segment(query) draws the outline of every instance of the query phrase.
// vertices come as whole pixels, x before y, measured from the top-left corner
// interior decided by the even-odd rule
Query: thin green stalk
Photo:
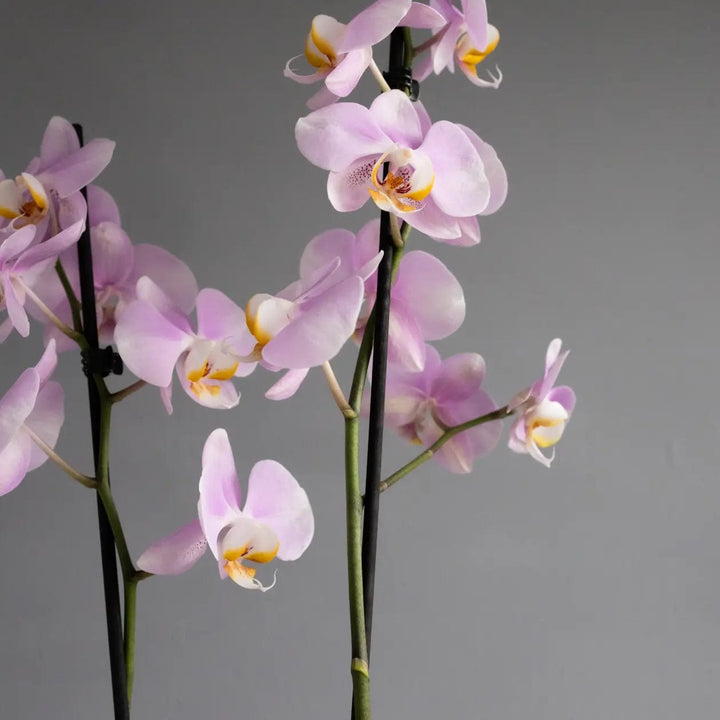
[[[124,581],[127,582],[136,574],[127,545],[122,526],[110,487],[109,478],[109,461],[110,427],[112,403],[109,394],[105,388],[105,392],[100,392],[100,436],[97,479],[98,483],[97,491],[109,520],[118,554]],[[100,381],[98,384],[102,383],[104,389],[104,382]]]
[[[82,332],[82,323],[80,314],[81,306],[77,298],[61,262],[58,258],[55,265],[55,269],[65,292],[68,302],[70,306],[74,329],[78,332]]]
[[[134,677],[135,640],[137,587],[138,583],[142,578],[135,574],[131,579],[124,582],[124,652],[126,672],[126,686],[127,690],[128,706],[130,706],[132,696]]]
[[[447,442],[456,435],[464,431],[491,421],[503,419],[514,414],[515,410],[508,412],[507,405],[499,409],[457,425],[447,428],[438,440],[408,463],[384,480],[379,487],[380,492],[385,491],[409,473],[423,464],[428,460]]]
[[[370,720],[370,692],[368,668],[368,659],[364,612],[362,569],[362,504],[359,481],[359,416],[345,419],[345,456],[348,571],[352,657],[353,705],[355,720]],[[359,410],[359,404],[352,409]]]

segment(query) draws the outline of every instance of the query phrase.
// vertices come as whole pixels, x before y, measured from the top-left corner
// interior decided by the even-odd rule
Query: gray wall
[[[501,447],[469,476],[453,476],[428,465],[383,498],[373,666],[373,704],[378,718],[468,718],[569,720],[708,718],[720,708],[720,507],[717,370],[720,341],[717,319],[719,131],[717,88],[720,6],[712,1],[495,2],[489,15],[502,34],[496,58],[507,78],[499,91],[475,90],[461,76],[430,79],[421,94],[432,116],[468,123],[497,148],[510,174],[510,198],[500,213],[484,220],[482,246],[456,250],[413,235],[412,246],[435,250],[464,283],[470,312],[463,328],[440,346],[443,352],[480,351],[488,361],[488,390],[501,402],[538,375],[547,341],[559,335],[572,351],[561,379],[575,387],[580,401],[551,471]],[[300,51],[312,14],[325,11],[345,21],[362,6],[345,0],[324,3],[170,2],[38,2],[5,8],[1,168],[17,173],[34,152],[48,117],[57,113],[85,124],[87,135],[116,138],[118,152],[101,182],[116,195],[132,239],[164,245],[192,265],[202,286],[218,287],[242,303],[254,292],[278,289],[292,279],[307,239],[328,227],[360,228],[374,210],[338,217],[325,200],[324,174],[301,159],[291,133],[309,90],[282,79],[284,60]],[[230,413],[206,411],[178,393],[175,414],[167,419],[156,392],[149,389],[118,407],[112,444],[114,486],[133,554],[193,516],[202,444],[213,427],[228,427],[241,473],[270,456],[286,464],[307,488],[317,516],[316,538],[302,561],[280,566],[277,587],[265,596],[220,581],[209,558],[182,577],[152,580],[140,586],[135,718],[239,718],[255,720],[347,717],[350,691],[344,544],[341,422],[317,373],[288,403],[272,404],[261,397],[273,377],[262,371],[243,383],[240,408]],[[111,717],[94,496],[46,466],[0,502],[0,714],[7,719]],[[77,358],[66,356],[60,369],[69,397],[59,451],[90,472],[86,401]],[[37,327],[28,343],[14,337],[3,346],[1,391],[40,354]],[[408,459],[411,450],[392,437],[385,446],[389,471]],[[353,354],[348,347],[337,369],[346,384]],[[368,80],[359,97],[375,93]]]

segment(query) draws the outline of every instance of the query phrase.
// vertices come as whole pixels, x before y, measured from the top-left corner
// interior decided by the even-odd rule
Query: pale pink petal
[[[368,47],[349,51],[333,70],[326,75],[325,84],[328,90],[335,96],[342,98],[347,96],[354,90],[368,66],[372,58],[372,50]]]
[[[363,282],[357,275],[343,280],[318,298],[313,299],[292,322],[263,347],[263,358],[277,368],[297,369],[317,366],[335,356],[353,333],[362,302],[364,290]]]
[[[25,293],[23,289],[16,286],[12,278],[8,281],[3,282],[4,287],[5,301],[6,309],[10,320],[17,331],[23,337],[28,337],[30,330],[29,320],[23,305]]]
[[[286,561],[298,559],[309,545],[314,533],[314,519],[307,495],[287,469],[279,463],[272,460],[264,460],[255,464],[249,476],[247,499],[242,513],[268,524],[276,534],[280,544],[277,557]]]
[[[65,157],[44,170],[40,179],[51,185],[61,197],[67,196],[92,182],[110,162],[115,146],[115,142],[105,139],[94,139],[71,155]]]
[[[0,496],[7,494],[18,486],[27,472],[31,456],[32,442],[25,433],[21,433],[7,445],[0,449]]]
[[[300,278],[305,278],[325,266],[335,258],[340,258],[341,262],[340,271],[341,275],[347,275],[354,269],[351,255],[355,236],[352,232],[344,229],[331,229],[312,238],[303,251],[300,262]]]
[[[287,399],[295,394],[309,372],[309,368],[303,369],[289,370],[283,374],[280,380],[273,385],[266,391],[265,396],[268,399],[278,401]]]
[[[202,458],[202,474],[199,482],[200,498],[200,520],[204,524],[203,515],[210,515],[218,517],[224,516],[229,512],[240,513],[241,491],[232,450],[226,430],[218,428],[209,435],[204,446]],[[211,535],[206,535],[213,545],[218,533]]]
[[[417,148],[423,140],[420,118],[413,103],[405,93],[399,90],[392,90],[381,94],[372,102],[370,109],[373,119],[385,134],[394,141],[411,148]]]
[[[353,49],[375,45],[389,35],[407,13],[411,4],[410,0],[377,0],[357,15],[348,23],[344,34],[337,49],[338,52],[346,52]]]
[[[40,153],[40,168],[45,169],[79,150],[80,144],[75,130],[69,121],[59,116],[55,116],[50,119],[43,136]]]
[[[40,385],[39,374],[35,368],[27,368],[20,376],[7,392],[0,400],[0,449],[5,447],[13,438],[32,410],[36,400]]]
[[[188,314],[193,307],[198,293],[198,286],[194,274],[187,264],[163,248],[149,244],[141,244],[134,247],[134,259],[135,265],[132,277],[138,279],[143,276],[148,276],[163,290],[177,308]]]
[[[198,333],[203,337],[215,340],[225,340],[240,355],[247,355],[251,353],[257,341],[251,334],[247,327],[245,310],[237,305],[223,293],[218,290],[210,288],[204,288],[197,296],[197,307]]]
[[[569,386],[560,386],[552,389],[547,395],[547,399],[553,402],[557,402],[564,407],[568,414],[568,416],[572,414],[576,401],[576,397],[574,392]]]
[[[97,185],[92,184],[87,187],[89,223],[90,227],[94,227],[102,222],[111,222],[117,225],[121,225],[121,220],[118,207],[114,199],[110,193]]]
[[[412,372],[417,372],[423,369],[425,362],[425,345],[422,334],[417,325],[415,316],[413,311],[400,302],[391,303],[389,319],[388,338],[388,362],[398,365]]]
[[[439,121],[431,127],[424,140],[421,148],[432,160],[435,173],[435,180],[432,191],[432,198],[439,208],[450,215],[462,217],[475,215],[481,212],[487,207],[490,196],[490,185],[484,173],[484,165],[473,145],[461,128],[447,121]]]
[[[18,260],[14,267],[14,271],[19,273],[24,272],[33,266],[48,260],[54,261],[62,252],[77,242],[83,229],[84,221],[79,221],[38,245],[31,246]]]
[[[64,419],[64,393],[62,387],[59,383],[52,381],[40,389],[35,406],[24,423],[51,448],[55,448]],[[31,456],[28,466],[28,471],[35,469],[41,465],[48,459],[46,454],[33,442],[31,452]]]
[[[423,208],[415,212],[401,214],[402,219],[415,228],[433,238],[443,242],[451,241],[462,236],[457,220],[441,210],[433,201],[431,196],[425,202]]]
[[[370,197],[368,190],[367,181],[370,177],[371,172],[377,158],[362,157],[358,159],[342,171],[329,173],[327,185],[328,197],[334,209],[340,212],[349,212],[357,210],[365,204]]]
[[[0,264],[4,263],[16,257],[26,249],[32,242],[35,237],[36,231],[36,227],[31,224],[25,226],[9,235],[0,245]]]
[[[455,20],[449,24],[442,37],[433,47],[432,51],[433,67],[434,74],[440,74],[446,66],[450,72],[454,72],[454,56],[456,43],[460,34],[460,28],[461,22]]]
[[[465,316],[465,301],[462,287],[455,277],[440,260],[429,254],[421,251],[414,251],[407,254],[401,261],[393,291],[393,297],[401,297],[406,304],[413,309],[416,323],[425,340],[438,340],[446,337],[454,332],[461,326]]]
[[[418,2],[412,2],[410,9],[402,19],[401,25],[407,27],[422,29],[437,29],[443,26],[446,22],[444,16],[432,7]]]
[[[339,97],[332,93],[324,84],[319,90],[310,97],[306,103],[306,106],[311,110],[317,110],[334,103],[338,101]]]
[[[227,381],[213,380],[196,388],[196,391],[193,390],[190,383],[184,373],[182,366],[182,362],[177,364],[177,374],[181,387],[192,400],[205,407],[213,409],[221,409],[226,410],[231,409],[237,406],[240,400],[240,394],[231,381]],[[213,388],[213,392],[208,388]]]
[[[488,20],[487,9],[485,0],[462,0],[461,5],[468,33],[475,48],[485,48],[488,43]]]
[[[171,383],[173,370],[178,358],[193,342],[192,336],[180,329],[157,310],[151,303],[136,300],[128,305],[118,319],[115,331],[115,341],[119,352],[125,364],[138,377],[153,385],[164,387]]]
[[[196,519],[168,536],[156,542],[146,549],[138,559],[136,564],[139,569],[158,575],[176,575],[187,571],[194,565],[205,552],[207,548],[207,543],[199,521]]]
[[[87,213],[87,204],[81,192],[75,192],[58,200],[58,219],[59,227],[64,229],[74,224],[79,221],[85,222]]]
[[[452,356],[445,360],[433,382],[431,393],[438,403],[443,405],[460,401],[468,397],[480,387],[485,376],[486,368],[484,360],[478,353],[465,353]],[[474,416],[478,416],[483,413],[478,411]]]
[[[508,185],[507,175],[504,167],[493,147],[481,139],[476,133],[466,126],[458,124],[459,128],[464,132],[475,148],[483,163],[485,176],[487,177],[490,187],[490,199],[486,207],[481,214],[488,215],[497,211],[502,205],[507,197]]]
[[[295,135],[299,150],[311,163],[326,170],[341,172],[358,158],[370,155],[380,156],[390,141],[375,122],[368,108],[355,103],[340,103],[322,108],[297,121],[295,131]]]
[[[129,279],[133,269],[134,251],[130,238],[119,225],[109,222],[103,222],[91,227],[91,236],[94,279],[96,288],[101,288],[108,285],[119,284]]]
[[[300,84],[310,84],[318,82],[324,78],[327,74],[327,70],[323,68],[323,69],[316,70],[310,74],[304,74],[298,73],[292,69],[292,63],[299,58],[305,58],[305,54],[300,54],[289,59],[287,62],[283,72],[284,76]]]

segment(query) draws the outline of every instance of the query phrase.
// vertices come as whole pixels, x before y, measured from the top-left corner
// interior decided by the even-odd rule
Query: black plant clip
[[[413,79],[411,68],[396,68],[392,70],[384,71],[383,75],[390,88],[403,90],[409,97],[413,101],[417,101],[419,96],[420,87],[418,81]]]
[[[114,351],[112,347],[92,349],[83,350],[81,354],[83,371],[86,377],[90,378],[94,375],[99,375],[102,377],[106,377],[111,374],[118,375],[122,374],[124,367],[122,359],[118,353]]]

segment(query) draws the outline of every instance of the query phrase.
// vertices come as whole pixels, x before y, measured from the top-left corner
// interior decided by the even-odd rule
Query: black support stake
[[[129,720],[129,704],[127,694],[123,636],[116,552],[112,530],[104,508],[98,495],[97,506],[107,625],[115,720]],[[83,330],[90,347],[90,353],[97,355],[99,346],[96,311],[89,220],[86,215],[86,227],[77,244],[81,294]],[[92,372],[87,372],[94,461],[97,475],[100,441],[100,396]],[[82,125],[73,124],[81,146],[84,142]],[[93,368],[93,363],[85,359],[87,367]],[[87,193],[84,187],[81,191],[87,202]]]

